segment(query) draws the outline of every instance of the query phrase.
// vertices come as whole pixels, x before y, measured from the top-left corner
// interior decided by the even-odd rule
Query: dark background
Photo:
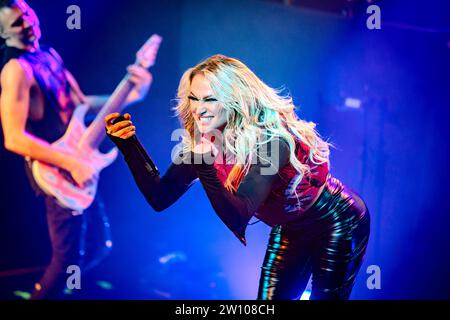
[[[104,0],[29,1],[40,17],[43,35],[42,43],[51,44],[60,54],[87,94],[111,93],[124,74],[126,65],[134,62],[134,53],[151,33],[157,33],[164,37],[156,65],[151,70],[155,80],[145,101],[130,108],[141,140],[162,171],[167,168],[173,143],[169,134],[180,125],[171,110],[179,79],[184,70],[210,55],[220,53],[240,59],[272,87],[286,86],[294,98],[300,117],[316,122],[320,133],[335,145],[331,157],[332,173],[363,196],[371,212],[372,230],[368,251],[352,295],[352,299],[450,299],[450,231],[450,212],[446,182],[449,178],[449,150],[450,4],[445,1],[379,1],[382,15],[382,30],[367,30],[366,25],[365,2],[359,3],[351,14],[333,8],[323,11],[296,6],[296,0],[287,2],[250,0],[246,1],[137,1],[117,2]],[[109,257],[88,276],[93,285],[83,292],[85,298],[164,299],[255,299],[260,269],[270,228],[260,223],[248,228],[248,247],[243,247],[215,215],[200,184],[196,185],[174,205],[163,213],[154,213],[140,194],[121,156],[115,163],[103,171],[98,193],[105,200],[113,231],[114,247]],[[1,145],[0,164],[0,270],[6,271],[45,265],[51,257],[43,207],[40,199],[34,197],[25,177],[21,158],[5,151]],[[39,272],[21,276],[0,277],[1,297],[10,298],[13,290],[29,290]],[[66,8],[74,3],[81,7],[82,30],[68,30]],[[381,270],[381,290],[368,290],[366,268],[377,264]],[[345,108],[343,101],[347,96],[362,100],[360,110]],[[111,286],[107,291],[97,281],[107,281]],[[159,258],[171,256],[168,263],[161,263]]]

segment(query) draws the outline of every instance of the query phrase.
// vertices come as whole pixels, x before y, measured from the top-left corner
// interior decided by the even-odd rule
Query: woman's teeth
[[[205,123],[207,123],[211,121],[214,116],[201,116],[200,118],[200,122]]]

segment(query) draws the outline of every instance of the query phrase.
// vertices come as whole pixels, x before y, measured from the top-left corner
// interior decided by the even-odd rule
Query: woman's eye
[[[217,102],[217,99],[213,98],[208,98],[203,101],[207,102]]]
[[[197,98],[192,96],[188,96],[188,99],[192,101],[199,101]]]

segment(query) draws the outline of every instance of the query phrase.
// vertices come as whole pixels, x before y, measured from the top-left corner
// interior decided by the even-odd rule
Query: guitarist
[[[85,96],[79,87],[76,80],[64,66],[63,61],[54,49],[40,45],[39,41],[41,34],[38,18],[32,8],[24,0],[0,0],[0,35],[6,43],[2,49],[1,74],[0,83],[1,87],[0,112],[6,149],[22,156],[51,164],[68,171],[79,187],[89,184],[95,176],[95,171],[88,159],[61,152],[52,148],[51,143],[60,138],[64,134],[75,107],[80,103],[89,104],[94,112],[99,111],[108,98],[107,96]],[[52,257],[51,262],[38,282],[32,294],[31,299],[57,298],[66,284],[68,265],[80,265],[83,272],[89,267],[88,257],[91,248],[99,248],[93,242],[101,245],[102,257],[112,245],[109,235],[109,224],[106,216],[102,210],[103,206],[97,198],[92,206],[81,215],[76,215],[72,210],[61,207],[54,198],[41,193],[45,198],[48,227],[52,249]],[[148,92],[153,77],[145,68],[131,65],[128,69],[131,82],[136,85],[125,103],[129,104],[142,100]],[[97,253],[90,261],[91,266],[102,258]],[[93,230],[98,225],[102,230]]]

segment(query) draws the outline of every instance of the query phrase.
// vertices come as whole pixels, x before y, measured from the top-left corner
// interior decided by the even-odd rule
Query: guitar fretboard
[[[105,137],[106,136],[105,129],[104,119],[108,114],[116,112],[121,112],[125,106],[125,102],[128,96],[133,89],[134,85],[128,80],[129,76],[127,74],[123,79],[117,87],[111,96],[99,112],[94,120],[87,129],[82,136],[80,140],[80,147],[87,146],[93,149],[97,149]]]

